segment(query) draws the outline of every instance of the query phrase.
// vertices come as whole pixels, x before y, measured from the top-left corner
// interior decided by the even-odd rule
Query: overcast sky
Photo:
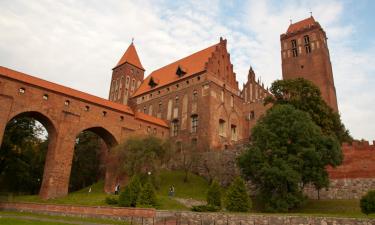
[[[276,79],[281,79],[281,65],[279,35],[287,30],[290,18],[294,22],[308,17],[310,10],[327,32],[340,113],[345,124],[355,138],[371,140],[375,139],[375,40],[375,3],[370,0],[341,1],[337,0],[311,0],[307,1],[287,0],[210,1],[185,1],[167,0],[148,1],[102,0],[84,1],[68,0],[64,1],[44,0],[0,0],[0,65],[26,73],[102,97],[107,99],[112,70],[134,37],[137,50],[147,75],[153,70],[218,42],[220,35],[228,40],[228,47],[240,87],[247,77],[250,64],[268,87]]]

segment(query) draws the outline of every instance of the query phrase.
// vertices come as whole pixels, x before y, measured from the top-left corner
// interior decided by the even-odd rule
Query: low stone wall
[[[237,214],[215,213],[207,213],[185,212],[175,212],[174,215],[175,219],[173,224],[186,225],[375,225],[375,219],[342,218],[324,217],[293,216],[271,215],[253,215]],[[158,223],[163,225],[163,216],[170,218],[172,217],[171,212],[157,212],[157,217],[160,222]]]
[[[49,214],[54,215],[68,215],[86,217],[109,218],[122,220],[127,221],[131,221],[135,223],[145,224],[153,224],[156,213],[156,209],[134,208],[111,207],[99,206],[81,206],[65,205],[49,204],[27,203],[20,203],[0,202],[0,210],[22,211],[29,212],[33,212]]]
[[[324,189],[320,190],[319,195],[320,199],[359,199],[370,190],[375,190],[375,178],[346,178],[344,179],[331,179],[329,189]],[[310,185],[309,187],[305,188],[305,193],[309,198],[314,199],[318,199],[318,191]]]

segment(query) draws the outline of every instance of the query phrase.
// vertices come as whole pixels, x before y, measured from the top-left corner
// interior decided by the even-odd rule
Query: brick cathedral
[[[221,38],[218,43],[171,63],[152,72],[145,78],[145,70],[139,58],[134,43],[130,45],[113,70],[109,96],[109,100],[129,106],[135,111],[144,113],[167,122],[170,128],[170,137],[179,146],[186,144],[193,145],[200,149],[226,149],[249,140],[251,128],[255,125],[256,121],[270,107],[262,105],[264,98],[270,94],[256,76],[251,66],[248,72],[246,84],[240,89],[227,48],[227,41]],[[285,33],[280,36],[283,79],[302,77],[311,81],[319,87],[323,98],[334,110],[338,111],[334,82],[328,47],[326,34],[320,25],[312,16],[301,21],[290,25]],[[155,130],[148,128],[147,132],[152,134]]]

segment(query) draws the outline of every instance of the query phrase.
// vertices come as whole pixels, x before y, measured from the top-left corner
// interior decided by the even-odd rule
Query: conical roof
[[[135,47],[133,43],[131,43],[124,54],[115,67],[115,68],[125,63],[128,63],[139,68],[143,70],[145,70],[142,65],[139,58]]]

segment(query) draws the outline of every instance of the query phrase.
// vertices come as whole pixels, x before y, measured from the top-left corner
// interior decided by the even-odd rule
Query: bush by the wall
[[[219,184],[215,179],[211,184],[208,190],[206,199],[207,201],[207,205],[215,206],[219,208],[221,208],[221,189]]]
[[[232,182],[232,183],[228,189],[227,192],[226,197],[225,206],[228,211],[237,212],[248,212],[251,207],[251,201],[246,189],[245,183],[242,178],[238,177]]]
[[[360,202],[360,206],[362,213],[366,214],[367,215],[373,213],[375,213],[375,190],[371,190],[365,195],[361,198]]]
[[[151,182],[152,181],[147,181],[146,183],[141,190],[138,200],[137,204],[144,206],[156,206],[157,204],[157,200],[154,187]]]
[[[200,205],[196,206],[194,206],[190,209],[193,211],[198,212],[216,212],[220,210],[220,207],[215,206],[211,205]]]
[[[135,175],[136,176],[133,176],[129,183],[120,194],[118,202],[119,206],[128,207],[136,207],[137,202],[141,189],[141,183],[139,177]]]
[[[109,197],[109,196],[105,198],[105,200],[106,204],[110,205],[114,205],[118,204],[118,199],[114,197]]]

